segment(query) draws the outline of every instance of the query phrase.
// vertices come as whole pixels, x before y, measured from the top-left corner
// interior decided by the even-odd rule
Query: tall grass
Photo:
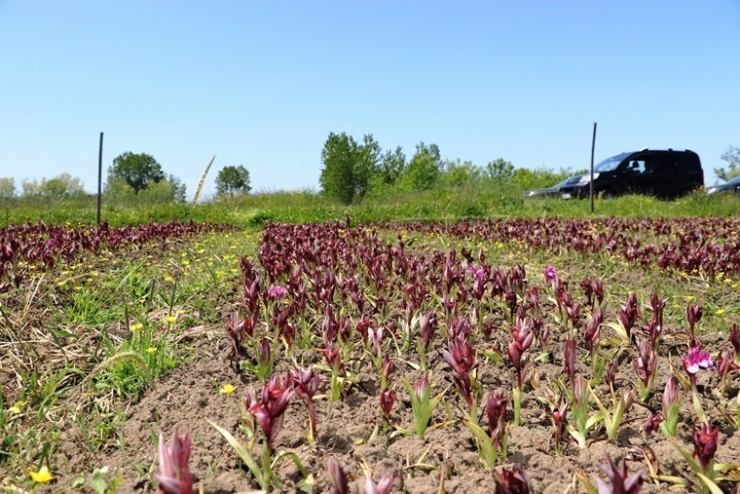
[[[595,201],[595,212],[591,213],[589,200],[562,200],[558,198],[523,199],[520,191],[510,186],[488,182],[484,185],[441,188],[422,192],[393,193],[367,198],[358,204],[344,205],[333,202],[313,191],[280,191],[249,194],[227,199],[218,199],[196,205],[181,203],[149,204],[112,204],[104,202],[102,218],[112,226],[157,222],[181,221],[214,222],[242,227],[259,226],[267,222],[309,223],[344,220],[347,215],[356,223],[391,221],[456,221],[462,218],[523,218],[540,216],[578,218],[615,216],[622,217],[694,217],[731,216],[740,212],[740,195],[706,195],[702,190],[674,201],[666,201],[644,196],[626,196]],[[53,224],[92,224],[96,221],[95,197],[57,202],[28,202],[16,201],[0,205],[0,225],[43,222]]]

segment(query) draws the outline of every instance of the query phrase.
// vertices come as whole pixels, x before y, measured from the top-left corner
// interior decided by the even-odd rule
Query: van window
[[[627,165],[627,171],[631,174],[643,174],[652,173],[654,170],[654,160],[650,157],[640,157],[640,158],[631,160]]]
[[[623,153],[618,155],[613,156],[606,159],[597,164],[594,168],[594,172],[609,172],[615,170],[618,166],[630,153]]]

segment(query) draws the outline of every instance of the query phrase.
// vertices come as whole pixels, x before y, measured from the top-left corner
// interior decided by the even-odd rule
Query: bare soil
[[[65,434],[59,467],[71,474],[49,490],[55,492],[68,483],[72,475],[105,465],[124,476],[119,492],[155,492],[148,475],[139,476],[131,464],[141,465],[145,472],[156,472],[156,438],[161,431],[168,438],[172,430],[191,431],[193,443],[190,465],[192,472],[207,493],[243,493],[259,489],[228,443],[208,424],[208,420],[227,428],[235,435],[246,387],[252,385],[247,372],[237,376],[229,364],[229,343],[218,328],[193,334],[191,344],[197,358],[156,382],[137,402],[127,405],[125,423],[121,426],[119,445],[94,456],[80,448],[79,431],[70,430]],[[460,421],[429,430],[423,439],[416,436],[373,436],[373,430],[383,425],[378,403],[377,377],[373,368],[362,369],[348,395],[341,401],[318,400],[318,441],[310,446],[304,438],[309,416],[301,400],[294,396],[285,416],[275,449],[295,451],[315,478],[314,492],[327,492],[330,488],[324,457],[331,455],[342,465],[359,493],[364,482],[363,464],[369,468],[377,481],[386,472],[398,473],[393,492],[421,493],[458,492],[479,493],[493,492],[493,474],[480,463],[473,435]],[[573,475],[580,470],[590,477],[598,474],[607,454],[615,461],[626,459],[629,472],[646,471],[646,460],[653,461],[661,475],[690,476],[686,463],[674,446],[659,431],[646,438],[639,430],[651,412],[644,406],[634,405],[627,415],[616,444],[609,443],[602,431],[595,432],[584,450],[568,437],[560,457],[553,454],[553,429],[546,407],[538,401],[539,389],[525,392],[522,407],[522,426],[511,429],[508,463],[521,464],[535,493],[586,492]],[[391,381],[400,398],[391,417],[392,424],[411,430],[412,416],[409,399],[399,384],[402,377],[414,383],[422,374],[397,361]],[[496,389],[513,380],[508,367],[483,361],[477,374],[484,389]],[[737,461],[740,456],[740,433],[723,427],[716,456],[719,462]],[[700,375],[699,385],[708,415],[718,419],[719,405],[710,390],[717,385],[716,372]],[[659,409],[660,393],[669,375],[668,358],[676,369],[682,366],[677,352],[663,357],[650,406]],[[691,452],[690,433],[694,414],[689,396],[684,396],[678,442]],[[450,387],[447,365],[438,353],[431,357],[434,390]],[[431,423],[440,424],[460,416],[452,405],[463,405],[451,387],[447,393],[449,409],[440,404]],[[294,492],[302,477],[290,461],[277,468],[285,492]],[[553,363],[535,367],[541,384],[562,371],[562,359],[557,354]],[[704,337],[705,346],[711,350],[727,347],[725,336]],[[670,485],[653,483],[646,478],[642,493],[666,492]],[[616,380],[627,385],[635,377],[632,368],[620,368]],[[233,383],[237,390],[229,397],[218,393],[224,383]],[[735,394],[740,387],[740,378],[736,375],[729,385]],[[319,394],[327,393],[328,377],[324,376]],[[674,338],[668,331],[664,337],[667,342]],[[286,370],[284,361],[276,368]]]

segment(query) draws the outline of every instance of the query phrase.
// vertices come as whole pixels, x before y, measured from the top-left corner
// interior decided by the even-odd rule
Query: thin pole
[[[592,146],[591,151],[590,174],[590,201],[591,213],[594,213],[594,192],[593,188],[594,176],[594,164],[595,144],[596,136],[597,124],[598,123],[594,122],[593,127]]]
[[[104,133],[100,131],[99,151],[98,174],[98,182],[97,205],[97,225],[100,226],[101,224],[101,214],[102,192],[102,170],[103,148],[103,141]]]

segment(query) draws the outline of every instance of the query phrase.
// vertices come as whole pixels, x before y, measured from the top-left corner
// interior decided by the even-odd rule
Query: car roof
[[[634,151],[631,153],[640,152],[672,152],[687,153],[691,153],[696,154],[695,152],[689,149],[671,148],[643,148],[638,151]]]

